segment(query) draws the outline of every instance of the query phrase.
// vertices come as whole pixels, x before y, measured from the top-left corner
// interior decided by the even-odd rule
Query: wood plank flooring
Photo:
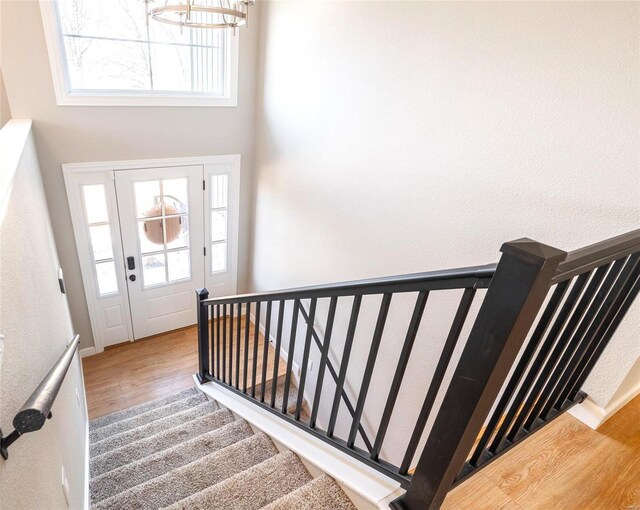
[[[521,510],[606,510],[611,509],[640,510],[640,396],[621,410],[597,431],[593,431],[569,415],[565,414],[453,490],[447,497],[442,508],[446,510],[491,510],[498,509]],[[83,363],[89,414],[91,419],[189,387],[193,384],[191,376],[197,371],[197,345],[196,328],[192,327],[143,340],[113,347],[98,355],[83,359]],[[260,334],[258,349],[258,374],[262,364],[261,355],[264,340]],[[273,366],[274,352],[269,346],[268,368]],[[251,324],[249,343],[252,358],[254,332]],[[280,363],[279,374],[285,373],[284,363]],[[245,333],[241,333],[243,350]]]
[[[103,353],[82,359],[86,390],[89,418],[94,419],[116,411],[170,394],[192,386],[193,382],[192,376],[198,369],[197,326],[187,328],[148,338],[107,348]],[[249,351],[247,376],[248,388],[252,387],[253,360],[255,332],[252,322],[249,328]],[[263,360],[264,336],[259,332],[256,364],[257,386],[260,382]],[[268,343],[267,381],[272,381],[275,350]],[[278,367],[278,377],[286,373],[286,364],[281,358]],[[245,328],[243,319],[243,326],[241,330],[241,353],[244,353]],[[234,341],[233,378],[235,383],[235,358],[237,354]],[[240,382],[244,376],[244,365],[240,363]]]
[[[503,509],[573,509],[577,510],[640,509],[640,395],[621,410],[595,432],[568,414],[563,415],[453,490],[446,498],[442,509],[450,510],[467,508],[476,510]]]

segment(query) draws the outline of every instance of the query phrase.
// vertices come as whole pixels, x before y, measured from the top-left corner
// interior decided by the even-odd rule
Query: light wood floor
[[[536,509],[599,510],[617,509],[640,510],[640,396],[621,410],[597,431],[593,431],[569,415],[565,414],[459,486],[448,495],[442,508],[448,510]],[[89,413],[91,419],[189,387],[193,384],[191,376],[197,371],[196,328],[192,327],[153,338],[113,347],[98,355],[83,359],[83,363]],[[268,365],[272,366],[273,352],[271,348]],[[262,350],[259,346],[259,368]]]
[[[480,510],[485,509],[573,509],[577,510],[640,509],[640,397],[637,397],[609,420],[595,432],[568,414],[562,416],[456,488],[448,495],[442,508],[448,510],[467,508]]]
[[[187,328],[148,338],[107,348],[103,353],[82,359],[86,390],[89,418],[94,419],[128,407],[164,396],[194,386],[192,377],[198,370],[197,326]],[[252,388],[254,327],[251,322],[249,330],[249,357],[247,375],[247,388]],[[263,361],[264,336],[259,332],[256,366],[256,388],[260,383]],[[268,344],[267,382],[272,381],[275,350]],[[286,373],[286,364],[281,358],[277,369],[279,377]],[[241,353],[244,353],[245,328],[243,319],[241,333]],[[234,341],[233,360],[233,381],[235,384],[235,373],[236,345]],[[244,376],[244,365],[240,362],[240,389]]]

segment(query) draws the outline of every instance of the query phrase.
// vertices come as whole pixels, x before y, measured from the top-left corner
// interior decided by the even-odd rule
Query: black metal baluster
[[[357,433],[361,420],[367,395],[369,388],[383,333],[389,309],[392,296],[390,293],[385,293],[382,298],[370,349],[356,406],[347,442],[347,446],[351,448],[354,446]]]
[[[221,323],[220,325],[221,317],[221,308],[219,304],[216,307],[216,361],[216,375],[218,380],[221,380]]]
[[[268,359],[268,354],[270,342],[270,331],[272,308],[272,301],[268,301],[266,310],[265,329],[263,351],[262,367],[261,388],[260,402],[264,403],[265,399],[265,394],[266,382]]]
[[[409,469],[433,406],[453,353],[465,322],[476,292],[474,288],[468,288],[464,290],[451,327],[435,370],[428,390],[399,470],[400,475],[406,475]]]
[[[390,421],[391,417],[407,366],[412,349],[426,305],[429,293],[428,291],[421,291],[418,295],[400,356],[385,406],[381,420],[371,453],[370,458],[377,461]]]
[[[310,302],[309,320],[307,324],[307,329],[304,346],[302,363],[299,383],[295,414],[295,419],[298,420],[300,419],[302,407],[304,399],[304,391],[311,344],[312,336],[312,332],[314,327],[317,299],[313,297]]]
[[[250,320],[251,302],[246,303],[245,316],[245,333],[244,342],[243,365],[243,385],[242,390],[246,395],[247,389],[248,370],[249,348],[250,326]]]
[[[362,299],[362,295],[355,295],[353,301],[350,319],[349,321],[338,378],[334,395],[330,417],[327,429],[327,437],[332,437],[334,432],[339,409],[340,401],[343,390],[354,337],[360,308]]]
[[[578,367],[584,359],[588,359],[595,350],[597,345],[611,323],[629,291],[635,282],[636,276],[635,272],[638,264],[638,255],[632,255],[628,260],[618,279],[604,300],[596,315],[594,310],[595,318],[591,324],[588,331],[574,349],[570,359],[568,355],[562,364],[558,364],[563,368],[562,373],[555,378],[557,382],[546,403],[539,414],[545,420],[554,406],[560,408],[566,398],[561,398],[567,388],[572,386],[576,379]]]
[[[215,333],[216,317],[216,306],[212,304],[211,309],[210,327],[211,337],[211,371],[214,378],[218,377],[218,372],[216,363],[217,361],[218,350],[216,348],[217,337]]]
[[[569,340],[559,347],[557,357],[549,357],[553,360],[553,364],[548,363],[548,370],[545,370],[545,377],[539,381],[542,387],[535,402],[532,406],[528,416],[524,423],[524,430],[529,431],[539,416],[541,411],[548,399],[557,379],[553,379],[554,375],[559,376],[567,362],[567,358],[571,356],[571,352],[583,337],[589,325],[606,297],[609,293],[624,265],[624,261],[616,261],[611,268],[602,284],[599,288],[580,323]]]
[[[586,308],[586,304],[590,298],[584,297],[579,299],[592,273],[583,273],[575,279],[568,296],[562,307],[532,364],[527,373],[514,400],[511,404],[509,411],[503,420],[495,437],[488,449],[491,454],[495,454],[508,431],[513,424],[516,432],[526,417],[524,413],[531,407],[525,407],[525,400],[532,387],[539,375],[540,371],[544,369],[547,358],[555,345],[562,343],[566,334],[570,334],[575,328],[580,315],[580,310]],[[599,274],[595,281],[599,282],[605,274]],[[584,294],[591,294],[594,289],[588,288]],[[560,340],[556,342],[561,334]]]
[[[233,374],[232,370],[233,364],[233,354],[234,332],[234,305],[232,302],[230,305],[230,313],[229,330],[230,328],[229,343],[228,374],[228,383],[231,387],[233,384]]]
[[[276,335],[276,341],[274,349],[274,361],[272,383],[270,405],[271,409],[275,407],[275,403],[278,380],[278,375],[281,350],[281,344],[283,328],[283,323],[285,307],[285,301],[281,300],[279,303],[278,317]]]
[[[241,331],[242,303],[238,303],[237,316],[237,326],[236,347],[235,370],[235,388],[238,390],[240,386],[239,382],[240,376],[241,345]]]
[[[281,410],[283,414],[287,414],[288,402],[293,364],[295,349],[295,344],[297,329],[298,312],[300,307],[300,301],[295,298],[294,302],[292,320],[291,333],[288,352],[287,355],[287,370],[285,376],[285,381],[283,391],[283,398]]]
[[[256,308],[254,322],[254,338],[253,343],[252,364],[251,387],[251,397],[255,399],[255,390],[257,375],[257,367],[258,351],[259,337],[260,315],[261,302],[259,300],[256,304]]]
[[[309,425],[311,428],[315,428],[318,414],[324,377],[326,369],[331,337],[333,328],[338,298],[334,296],[335,297],[331,297],[330,302],[325,330],[324,339],[321,351],[321,357],[319,365],[318,374]]]
[[[222,328],[222,353],[221,357],[222,371],[222,381],[226,383],[226,354],[227,332],[227,305],[223,303],[222,310],[222,317],[223,321]]]
[[[348,411],[352,418],[355,416],[355,409],[344,389],[343,389],[341,397]],[[358,430],[367,449],[370,452],[373,446],[361,424]],[[338,380],[338,374],[334,368],[329,358],[326,359],[326,367],[336,384]],[[322,352],[322,346],[323,344],[316,332],[314,327],[312,334],[315,343]],[[305,312],[304,306],[300,306],[300,312],[304,319],[308,321],[308,317]]]
[[[498,404],[494,409],[493,414],[482,435],[469,461],[472,466],[476,466],[482,454],[484,449],[504,415],[508,404],[516,390],[518,384],[526,372],[527,367],[534,355],[537,348],[544,336],[569,286],[570,280],[567,280],[557,285],[528,343],[518,364],[506,386]],[[507,415],[505,421],[511,421],[514,417]],[[502,438],[499,434],[496,444],[499,444]],[[502,436],[507,432],[504,429]]]
[[[545,419],[564,388],[577,362],[589,346],[593,339],[598,333],[602,324],[605,320],[619,290],[623,285],[625,278],[625,271],[613,278],[609,278],[615,271],[615,265],[609,273],[608,280],[611,285],[607,285],[607,281],[603,284],[588,310],[583,321],[564,351],[552,374],[547,381],[542,393],[544,398],[539,399],[534,409],[535,415],[531,414],[527,422],[533,425],[538,418]]]
[[[618,312],[605,333],[596,349],[593,353],[580,368],[574,381],[568,382],[568,398],[575,399],[576,395],[584,383],[603,352],[607,346],[613,335],[640,291],[640,277],[638,277],[626,297]]]
[[[535,380],[533,387],[522,385],[521,392],[525,395],[529,393],[524,403],[514,410],[514,420],[505,438],[510,442],[514,441],[528,415],[538,399],[543,386],[568,340],[574,332],[604,277],[609,266],[596,270],[579,300],[571,311],[571,315],[559,339],[554,346],[551,342],[547,341],[539,353],[534,366],[537,370],[532,376],[532,381],[526,381],[530,384]],[[495,440],[489,449],[493,453],[497,453],[499,445]],[[579,276],[576,283],[581,282],[583,278],[588,279],[590,274],[586,273]],[[511,425],[503,423],[503,427]],[[516,404],[514,400],[512,407]]]

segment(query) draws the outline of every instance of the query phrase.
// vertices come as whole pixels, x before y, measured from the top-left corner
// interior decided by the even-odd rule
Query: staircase
[[[287,509],[350,510],[356,508],[335,481],[326,475],[314,478],[294,453],[279,450],[268,436],[261,432],[255,433],[250,425],[193,388],[90,421],[90,488],[91,508],[95,510],[160,509],[195,509],[199,508],[248,510],[253,509],[283,510]]]
[[[378,472],[406,491],[368,500],[372,504],[394,496],[389,506],[395,510],[438,510],[450,489],[473,475],[588,397],[581,389],[640,291],[640,234],[637,230],[569,253],[525,238],[503,244],[499,264],[226,297],[209,297],[207,289],[198,289],[198,386],[230,407],[241,402],[265,414],[250,419],[263,426],[267,416],[317,441],[349,461]],[[250,425],[195,390],[189,390],[93,421],[90,426],[91,505],[95,509],[207,508],[234,509],[352,509],[356,508],[334,480],[325,475],[314,478],[294,453],[280,450],[265,433],[255,433]],[[459,300],[449,326],[442,330],[441,347],[429,353],[437,362],[429,379],[427,388],[417,395],[423,403],[409,419],[403,412],[401,389],[412,358],[421,371],[424,363],[413,350],[424,315],[433,313],[428,296],[451,291]],[[391,344],[385,335],[392,298],[407,310],[395,319],[405,338]],[[376,325],[363,347],[353,349],[360,319]],[[364,420],[367,403],[374,399],[383,412],[376,421]],[[378,314],[360,314],[363,299],[373,299]],[[351,481],[339,473],[343,486],[369,490],[368,484]],[[366,361],[354,375],[355,353],[367,352]],[[319,466],[323,452],[317,447],[312,455],[296,450]],[[487,289],[477,310],[469,317],[478,289]],[[388,378],[372,377],[377,364],[385,367]],[[331,352],[332,343],[341,342],[337,355]],[[316,331],[319,316],[324,331]],[[301,369],[293,371],[295,356]]]

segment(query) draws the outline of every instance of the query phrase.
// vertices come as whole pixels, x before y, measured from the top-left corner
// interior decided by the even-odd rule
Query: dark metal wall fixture
[[[390,504],[395,509],[419,510],[439,508],[450,489],[587,397],[580,389],[640,290],[640,229],[570,253],[526,239],[504,243],[499,264],[212,299],[206,289],[198,290],[199,381],[217,383],[401,483],[407,493]],[[424,313],[432,294],[455,288],[462,292],[432,378],[398,467],[380,456]],[[393,297],[410,292],[417,293],[394,373],[387,387],[372,388],[372,376]],[[359,390],[351,398],[344,388],[363,296],[379,295],[380,303]],[[259,349],[258,327],[254,327],[253,348],[249,353],[250,317],[253,313],[255,325],[264,324],[265,339],[275,335],[275,353],[284,345],[290,354],[301,341],[302,361],[294,411],[287,407],[292,386],[293,356],[288,356],[281,406],[275,401],[280,357],[275,355],[271,388],[267,388],[268,341]],[[339,300],[348,300],[351,305],[341,358],[336,366],[328,356]],[[372,389],[386,398],[383,414],[375,430],[366,431],[361,422],[367,398]],[[310,416],[303,420],[304,389],[309,375],[306,368],[313,348],[320,355]],[[478,289],[488,289],[454,368],[453,355]],[[317,426],[319,404],[327,377],[332,379],[331,408],[326,431]],[[322,336],[314,328],[318,299],[329,299],[327,319]],[[341,406],[349,413],[350,425],[343,437],[336,433],[337,416]],[[431,417],[433,423],[421,453],[417,450]],[[285,331],[285,308],[291,311],[290,331]],[[449,383],[443,388],[444,375],[450,369],[454,372]],[[434,415],[437,394],[443,394],[442,402]],[[297,338],[299,320],[305,333]],[[244,312],[245,336],[240,338]],[[257,359],[262,358],[262,370],[258,373]]]

